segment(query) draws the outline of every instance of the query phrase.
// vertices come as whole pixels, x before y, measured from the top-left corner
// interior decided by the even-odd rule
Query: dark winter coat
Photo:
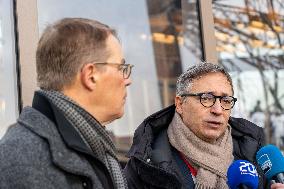
[[[190,189],[194,188],[193,180],[188,179],[191,175],[186,175],[183,171],[184,163],[179,160],[176,150],[170,145],[167,134],[167,129],[175,113],[175,106],[171,106],[147,117],[137,129],[135,133],[132,146],[128,154],[130,159],[125,168],[125,172],[129,185],[130,189],[162,188],[175,189],[186,188]],[[256,152],[264,145],[264,134],[262,129],[254,124],[244,119],[230,117],[229,123],[232,127],[233,149],[234,160],[241,159],[247,160],[257,166],[255,156]],[[258,171],[260,174],[260,188],[262,189],[264,185],[264,177],[260,169],[258,167]]]

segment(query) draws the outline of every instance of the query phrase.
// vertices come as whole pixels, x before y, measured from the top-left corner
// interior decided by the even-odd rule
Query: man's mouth
[[[222,124],[222,122],[218,121],[206,121],[207,125],[211,127],[220,127]]]

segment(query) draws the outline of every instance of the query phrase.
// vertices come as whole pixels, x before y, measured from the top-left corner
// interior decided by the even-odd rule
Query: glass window
[[[52,23],[57,20],[64,17],[82,17],[96,19],[109,25],[117,29],[119,36],[121,40],[127,62],[135,65],[131,77],[133,82],[129,89],[127,99],[125,115],[107,127],[112,130],[115,136],[114,140],[121,149],[127,150],[132,141],[131,137],[139,124],[148,116],[164,107],[172,104],[174,99],[176,81],[181,72],[191,65],[196,63],[201,57],[201,47],[198,15],[196,1],[190,0],[134,0],[126,0],[122,1],[112,0],[103,0],[99,1],[85,0],[84,1],[76,0],[71,1],[67,0],[52,0],[46,1],[42,0],[38,0],[38,18],[40,34],[48,23]]]
[[[253,0],[249,1],[243,0],[215,0],[213,4],[215,27],[215,34],[217,41],[217,50],[219,54],[219,60],[223,65],[229,69],[233,78],[235,90],[235,96],[239,99],[233,113],[234,116],[243,117],[252,121],[265,129],[266,138],[268,143],[273,143],[279,146],[283,149],[284,131],[284,51],[284,21],[284,6],[283,1],[273,0],[269,1],[263,0]]]
[[[150,23],[150,27],[152,38],[152,46],[154,53],[156,72],[158,79],[159,90],[162,107],[168,106],[174,103],[176,84],[177,77],[191,65],[195,64],[199,60],[200,60],[202,56],[198,14],[196,1],[188,0],[181,1],[177,0],[173,1],[167,0],[155,0],[157,1],[147,0],[147,6]]]
[[[0,0],[0,124],[1,122],[0,131],[0,138],[3,136],[8,126],[16,122],[16,118],[18,117],[18,105],[17,82],[17,78],[16,65],[15,56],[16,58],[15,51],[14,25],[13,14],[13,2],[11,1]]]

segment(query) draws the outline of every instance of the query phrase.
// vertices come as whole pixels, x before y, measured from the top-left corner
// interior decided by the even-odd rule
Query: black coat
[[[180,170],[176,160],[175,149],[170,145],[167,134],[167,129],[175,113],[175,106],[173,105],[152,115],[145,119],[135,132],[132,146],[128,154],[130,159],[124,170],[130,189],[159,188],[177,189],[182,188],[194,188],[194,183],[185,183],[185,177]],[[256,166],[257,166],[255,156],[256,152],[264,145],[264,136],[263,129],[244,119],[230,117],[229,123],[232,127],[233,149],[233,153],[235,160],[240,159],[248,160]],[[263,188],[264,184],[264,176],[258,166],[259,178],[259,188]]]

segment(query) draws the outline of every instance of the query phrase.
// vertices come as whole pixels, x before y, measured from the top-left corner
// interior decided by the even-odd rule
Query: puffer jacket
[[[135,132],[132,146],[128,154],[130,159],[125,168],[124,171],[128,181],[129,187],[132,189],[144,189],[153,188],[160,189],[164,188],[167,189],[194,188],[193,179],[191,183],[187,180],[186,176],[181,171],[176,159],[177,156],[174,148],[170,145],[167,134],[167,129],[175,113],[175,106],[173,105],[152,115],[145,119]],[[255,157],[256,152],[264,145],[264,134],[263,129],[244,119],[230,117],[229,122],[232,128],[233,148],[233,153],[235,160],[241,159],[249,161],[255,165],[259,174],[259,187],[260,189],[264,188],[264,175],[257,165]]]

